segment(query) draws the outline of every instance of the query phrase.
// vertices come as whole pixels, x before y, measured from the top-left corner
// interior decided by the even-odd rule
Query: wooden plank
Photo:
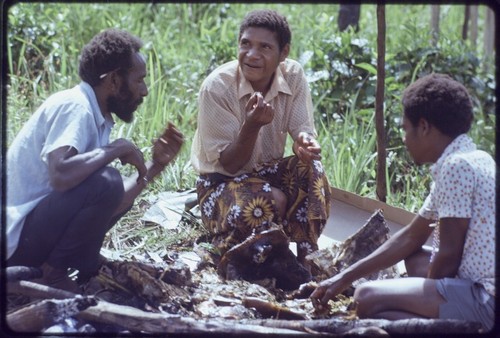
[[[394,234],[398,230],[410,223],[416,214],[408,211],[371,198],[361,196],[335,187],[331,187],[332,199],[330,212],[330,216],[323,232],[318,241],[318,245],[320,249],[328,247],[334,242],[342,242],[361,228],[376,210],[381,209],[383,210],[384,217],[390,230],[390,235]],[[429,238],[425,244],[428,248],[432,246],[432,238]],[[292,244],[290,249],[294,250]]]
[[[389,220],[404,226],[409,223],[415,216],[415,214],[401,208],[392,206],[380,201],[371,198],[365,197],[337,188],[331,186],[331,191],[333,199],[342,202],[346,203],[368,212],[371,214],[378,209],[382,209],[384,213],[384,217]]]

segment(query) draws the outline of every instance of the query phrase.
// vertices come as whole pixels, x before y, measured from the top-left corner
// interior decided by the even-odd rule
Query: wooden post
[[[484,52],[486,56],[493,55],[495,48],[495,25],[496,27],[495,20],[495,15],[492,9],[487,6],[485,7],[486,14],[486,21],[484,31]],[[489,71],[491,69],[489,66],[490,62],[485,62],[485,71]]]
[[[378,199],[383,202],[386,202],[387,189],[386,178],[386,139],[385,135],[384,102],[385,72],[385,38],[386,34],[385,13],[385,5],[379,4],[377,7],[377,25],[378,29],[377,40],[377,77],[376,90],[375,113],[375,118],[377,137],[377,174],[376,178],[377,182],[376,193]]]
[[[462,38],[463,40],[467,40],[468,34],[468,30],[470,18],[470,5],[465,5],[464,12],[464,20],[462,28]]]
[[[438,5],[431,5],[431,33],[432,37],[431,42],[433,46],[436,46],[439,38],[439,33],[440,13],[440,6]]]
[[[477,45],[478,33],[478,6],[476,5],[470,5],[470,38],[471,44],[474,48],[475,49]]]

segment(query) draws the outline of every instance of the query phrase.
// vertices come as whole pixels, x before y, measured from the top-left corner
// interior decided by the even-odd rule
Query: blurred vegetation
[[[20,2],[7,8],[7,62],[9,79],[7,101],[7,146],[35,109],[53,92],[74,86],[80,81],[77,74],[79,50],[99,31],[111,27],[125,29],[141,37],[145,43],[144,52],[148,58],[149,96],[137,112],[132,124],[118,122],[113,137],[130,137],[149,156],[151,139],[157,135],[170,120],[186,134],[186,143],[176,162],[148,189],[147,194],[168,190],[183,190],[194,187],[196,177],[189,160],[191,141],[196,125],[198,89],[205,76],[218,65],[235,58],[239,25],[245,13],[253,9],[265,7],[275,9],[286,16],[292,28],[292,47],[290,57],[301,61],[308,76],[315,106],[316,122],[329,179],[333,186],[371,197],[375,196],[376,147],[374,123],[374,98],[376,79],[376,5],[362,4],[359,30],[338,31],[336,21],[339,5],[329,4],[116,3],[38,3]],[[436,46],[431,45],[429,5],[386,5],[387,36],[385,112],[388,154],[387,180],[389,189],[388,203],[416,212],[427,193],[430,181],[427,169],[413,166],[401,140],[400,122],[401,116],[400,98],[403,89],[416,78],[431,72],[447,73],[465,84],[473,97],[476,119],[471,135],[481,148],[494,155],[495,149],[495,82],[493,68],[494,55],[482,55],[481,40],[475,50],[469,42],[461,39],[464,5],[442,5],[440,38]],[[480,10],[480,37],[484,13],[484,5]],[[131,168],[121,168],[125,172]]]

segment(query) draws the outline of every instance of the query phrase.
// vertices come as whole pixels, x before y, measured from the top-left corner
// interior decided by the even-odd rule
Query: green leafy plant
[[[196,123],[198,89],[205,76],[217,66],[236,57],[239,22],[249,10],[260,8],[272,8],[286,15],[292,29],[292,45],[290,57],[301,61],[310,83],[319,138],[323,148],[324,165],[331,184],[359,194],[374,196],[376,155],[373,119],[376,78],[376,5],[363,4],[359,33],[352,30],[339,33],[336,27],[338,4],[240,3],[60,3],[18,2],[7,8],[7,64],[8,68],[6,146],[38,106],[53,92],[76,85],[80,81],[77,74],[79,50],[97,32],[110,27],[124,28],[141,37],[145,43],[143,51],[147,58],[149,94],[132,124],[118,122],[112,137],[130,137],[149,158],[151,142],[170,120],[184,132],[186,141],[175,163],[150,186],[145,194],[166,190],[182,190],[194,187],[196,176],[190,165],[190,149]],[[429,6],[413,5],[386,5],[387,40],[384,114],[388,152],[387,165],[388,202],[414,210],[427,193],[430,180],[426,168],[416,168],[411,162],[401,139],[400,122],[402,114],[400,100],[403,89],[414,79],[430,72],[445,72],[464,82],[473,97],[476,117],[471,134],[481,149],[495,154],[495,80],[491,65],[493,58],[476,51],[460,38],[463,6],[443,6],[442,33],[436,46],[431,48],[428,22]],[[127,173],[131,168],[119,168]]]

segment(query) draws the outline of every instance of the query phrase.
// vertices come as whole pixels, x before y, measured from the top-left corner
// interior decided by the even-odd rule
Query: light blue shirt
[[[105,119],[100,110],[95,93],[91,86],[84,82],[70,89],[53,94],[42,104],[23,127],[7,151],[6,172],[6,209],[7,229],[6,233],[7,259],[13,254],[17,247],[25,218],[43,198],[53,191],[49,181],[47,157],[49,153],[58,148],[67,146],[75,148],[78,153],[84,153],[108,144],[111,130],[114,124],[113,118]]]

